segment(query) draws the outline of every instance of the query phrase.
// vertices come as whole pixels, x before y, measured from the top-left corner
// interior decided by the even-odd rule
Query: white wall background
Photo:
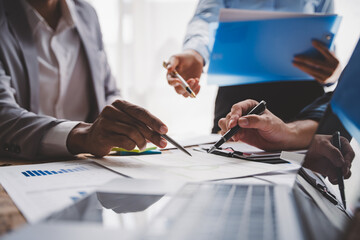
[[[113,72],[126,99],[134,103],[145,107],[162,120],[168,125],[170,134],[179,136],[192,133],[201,134],[206,134],[211,132],[215,96],[217,88],[213,86],[207,86],[204,79],[200,93],[196,99],[186,99],[179,95],[168,85],[165,77],[166,71],[162,66],[162,61],[167,60],[173,54],[180,52],[187,24],[194,13],[197,1],[193,0],[109,0],[105,2],[98,0],[89,0],[97,10],[100,20],[107,52]]]
[[[125,98],[130,101],[146,108],[161,119],[167,124],[172,135],[201,134],[209,133],[212,126],[213,110],[216,93],[216,87],[206,85],[206,75],[201,81],[202,88],[197,99],[185,99],[177,94],[167,83],[165,76],[165,71],[162,67],[162,61],[168,59],[171,55],[180,51],[187,24],[194,12],[197,2],[196,0],[108,0],[104,1],[98,0],[89,0],[97,10],[101,24],[106,48],[111,67]],[[335,0],[337,14],[343,15],[343,21],[336,40],[338,56],[344,67],[359,37],[360,27],[360,0]]]

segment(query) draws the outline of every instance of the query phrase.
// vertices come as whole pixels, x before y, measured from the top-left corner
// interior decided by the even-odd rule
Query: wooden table
[[[1,185],[0,186],[0,236],[4,234],[21,226],[26,223],[26,221],[24,217],[20,212],[13,202],[10,197]]]

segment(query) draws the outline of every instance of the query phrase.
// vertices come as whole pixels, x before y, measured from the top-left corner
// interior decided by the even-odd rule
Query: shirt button
[[[5,151],[9,151],[9,144],[6,144],[6,142],[3,146],[3,150]]]
[[[21,150],[20,146],[16,145],[14,150],[16,154],[17,153],[20,153],[21,151]]]

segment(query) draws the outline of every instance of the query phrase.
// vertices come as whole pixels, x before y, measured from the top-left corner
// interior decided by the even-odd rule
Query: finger
[[[218,126],[220,127],[221,131],[225,133],[228,129],[227,128],[227,122],[226,118],[221,118],[218,122]]]
[[[197,95],[199,93],[201,86],[199,85],[193,89],[194,93]]]
[[[337,185],[338,183],[338,181],[336,177],[330,177],[332,178],[328,177],[329,180],[333,185]]]
[[[113,103],[115,107],[123,111],[129,115],[133,118],[143,123],[149,127],[153,130],[161,134],[163,134],[167,133],[168,129],[166,125],[159,119],[146,110],[138,106],[132,104],[123,100],[118,100]]]
[[[351,177],[352,173],[350,169],[348,167],[348,170],[346,174],[344,174],[344,178],[347,179],[349,179]]]
[[[315,69],[320,69],[324,71],[324,72],[328,72],[332,73],[334,71],[335,67],[335,66],[328,62],[323,61],[315,58],[302,55],[300,55],[294,57],[293,61],[298,63],[307,65]]]
[[[320,154],[325,157],[336,167],[343,167],[345,163],[344,159],[339,149],[332,145],[330,141],[326,140],[322,141],[321,140],[319,148],[317,149]]]
[[[200,79],[199,78],[195,78],[195,79],[197,83],[197,84],[193,89],[193,91],[196,93],[194,94],[198,94],[200,90],[200,86],[201,88],[200,83]]]
[[[306,73],[312,76],[317,80],[321,82],[324,82],[329,76],[330,78],[331,73],[327,73],[322,71],[319,69],[314,68],[309,66],[308,65],[297,62],[293,62],[293,65],[301,70]]]
[[[237,124],[238,126],[238,119],[241,117],[237,114],[233,114],[230,116],[230,120],[229,118],[227,125],[228,129],[235,127]]]
[[[132,150],[136,147],[136,143],[126,136],[125,135],[117,134],[108,134],[106,137],[107,145],[114,147],[118,147],[123,148],[127,150]]]
[[[199,80],[198,78],[192,78],[187,81],[187,82],[189,86],[196,95],[198,93],[200,89]]]
[[[186,90],[184,94],[183,95],[182,93],[183,97],[187,98],[191,96],[190,95]]]
[[[180,59],[176,56],[171,56],[168,62],[167,69],[168,69],[168,73],[170,73],[174,71],[178,65],[180,61]]]
[[[139,129],[134,126],[127,124],[126,124],[119,122],[110,122],[109,120],[108,129],[110,133],[111,134],[124,135],[128,137],[130,139],[137,145],[140,150],[144,150],[146,146],[147,143],[145,137],[142,133],[144,130]]]
[[[184,90],[183,86],[179,85],[180,86],[175,87],[175,91],[179,94],[184,96],[185,97],[189,96],[189,95],[185,89]]]
[[[351,166],[351,164],[355,156],[355,154],[349,142],[346,138],[342,137],[340,138],[341,144],[341,151],[343,155],[347,168],[350,168]]]
[[[317,40],[313,40],[312,43],[312,44],[326,59],[337,62],[339,61],[334,56],[328,49],[324,44]]]
[[[267,109],[263,115],[250,115],[242,117],[238,119],[238,125],[243,128],[247,128],[256,129],[263,131],[267,131],[272,128],[271,120],[271,116],[267,116],[266,111],[267,111]]]
[[[182,84],[180,80],[181,79],[170,77],[172,78],[168,78],[168,84],[175,87],[176,86],[180,86]]]
[[[109,131],[109,129],[114,123],[115,122],[126,123],[124,124],[129,125],[136,127],[141,134],[148,140],[156,145],[160,147],[165,147],[167,143],[164,139],[162,139],[159,133],[155,132],[151,129],[144,123],[132,117],[126,113],[121,110],[118,109],[113,106],[106,106],[101,114],[103,115],[105,120],[101,120],[105,122],[101,124]],[[140,146],[142,143],[139,142]],[[106,120],[109,119],[111,120]]]
[[[250,99],[246,100],[245,100],[233,105],[231,109],[231,114],[237,114],[241,116],[247,113],[258,104],[258,102],[254,100]]]
[[[115,146],[122,148],[129,151],[134,149],[136,147],[136,143],[131,140],[131,139],[126,136],[122,135],[117,135],[119,136],[115,136],[109,137],[109,140],[116,144]]]
[[[194,80],[196,79],[190,78],[187,82],[189,86],[192,90],[198,86],[199,85],[198,81]]]
[[[227,117],[229,119],[228,122],[228,127],[231,128],[237,125],[239,123],[237,123],[239,118],[247,113],[258,104],[258,102],[254,100],[249,99],[244,101],[243,101],[233,105],[230,112]]]

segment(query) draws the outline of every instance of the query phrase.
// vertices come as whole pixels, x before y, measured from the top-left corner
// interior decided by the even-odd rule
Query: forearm
[[[38,115],[23,108],[17,103],[14,95],[15,91],[11,86],[11,78],[4,75],[4,71],[0,71],[0,156],[5,156],[9,157],[33,159],[39,157],[39,149],[42,139],[48,130],[62,122],[62,121],[51,117]]]

